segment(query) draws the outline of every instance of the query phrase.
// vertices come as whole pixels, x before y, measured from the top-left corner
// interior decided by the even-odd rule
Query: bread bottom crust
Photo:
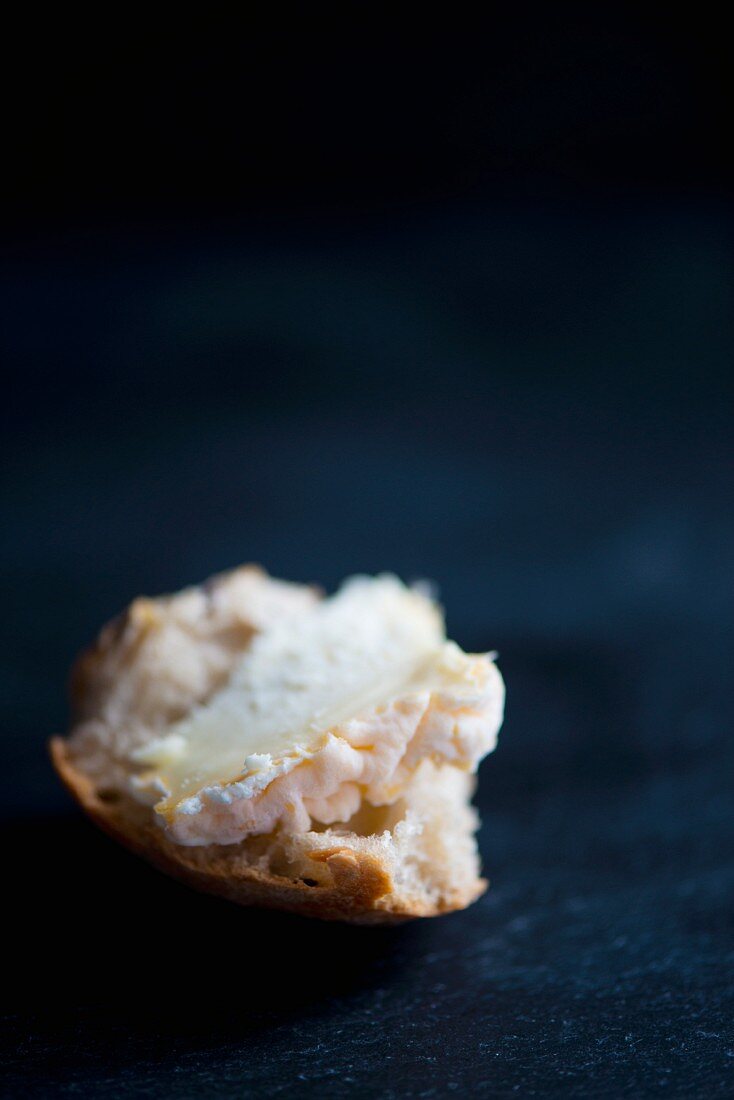
[[[341,846],[315,850],[309,858],[326,865],[331,875],[331,885],[311,885],[244,863],[238,845],[212,845],[191,848],[174,843],[154,821],[150,810],[115,792],[99,792],[91,778],[73,764],[65,739],[56,736],[48,743],[52,762],[64,785],[88,816],[107,834],[163,872],[201,892],[219,896],[240,905],[279,909],[320,919],[367,925],[397,924],[414,918],[435,916],[467,907],[483,893],[488,883],[479,877],[468,886],[451,892],[433,904],[416,896],[395,894],[389,865],[376,855]]]

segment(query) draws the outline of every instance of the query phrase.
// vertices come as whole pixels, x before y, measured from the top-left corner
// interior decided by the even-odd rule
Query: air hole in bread
[[[113,804],[118,803],[121,799],[121,792],[114,789],[102,788],[96,791],[98,800],[106,804]]]

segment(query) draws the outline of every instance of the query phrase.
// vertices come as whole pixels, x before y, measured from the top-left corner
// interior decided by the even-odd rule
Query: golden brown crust
[[[280,909],[326,920],[337,920],[363,924],[389,924],[464,908],[481,895],[486,887],[484,880],[477,879],[470,892],[459,893],[432,906],[418,900],[407,900],[393,895],[390,871],[377,857],[345,847],[314,851],[310,858],[326,865],[331,873],[332,885],[310,885],[305,881],[297,881],[245,864],[236,845],[189,847],[174,844],[156,824],[150,811],[113,792],[109,796],[96,788],[92,780],[73,764],[65,739],[56,736],[49,743],[50,754],[55,768],[67,789],[90,818],[111,837],[164,872],[200,891],[222,897],[241,905]]]

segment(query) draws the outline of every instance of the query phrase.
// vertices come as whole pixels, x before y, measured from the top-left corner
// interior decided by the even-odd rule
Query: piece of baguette
[[[474,834],[479,821],[470,801],[475,779],[464,769],[428,758],[419,763],[397,800],[388,806],[363,803],[348,821],[294,832],[280,827],[269,834],[245,836],[237,843],[187,845],[179,843],[162,827],[152,808],[133,798],[125,782],[125,754],[187,710],[207,700],[221,684],[233,659],[270,620],[297,611],[316,598],[313,591],[272,581],[259,571],[249,568],[223,575],[206,586],[163,599],[136,601],[124,617],[104,629],[96,646],[79,660],[71,679],[76,723],[72,738],[52,738],[50,748],[53,763],[64,784],[90,818],[113,838],[163,871],[197,889],[241,904],[277,908],[324,919],[367,924],[390,923],[463,909],[484,892]]]

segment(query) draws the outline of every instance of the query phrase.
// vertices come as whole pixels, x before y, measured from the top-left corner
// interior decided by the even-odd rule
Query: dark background
[[[732,479],[730,86],[723,28],[709,12],[515,5],[481,23],[396,24],[395,14],[354,9],[336,19],[283,12],[279,26],[146,28],[48,27],[26,47],[13,41],[4,130],[6,200],[2,208],[4,513],[1,809],[4,817],[6,1095],[127,1096],[725,1096],[734,1093],[732,718]],[[469,912],[395,930],[358,930],[233,909],[165,881],[98,836],[66,799],[45,758],[45,737],[65,727],[64,675],[76,651],[135,594],[173,589],[249,559],[278,575],[333,587],[347,573],[386,570],[439,582],[451,634],[466,648],[498,648],[509,695],[501,747],[481,768],[482,851],[493,888]]]

